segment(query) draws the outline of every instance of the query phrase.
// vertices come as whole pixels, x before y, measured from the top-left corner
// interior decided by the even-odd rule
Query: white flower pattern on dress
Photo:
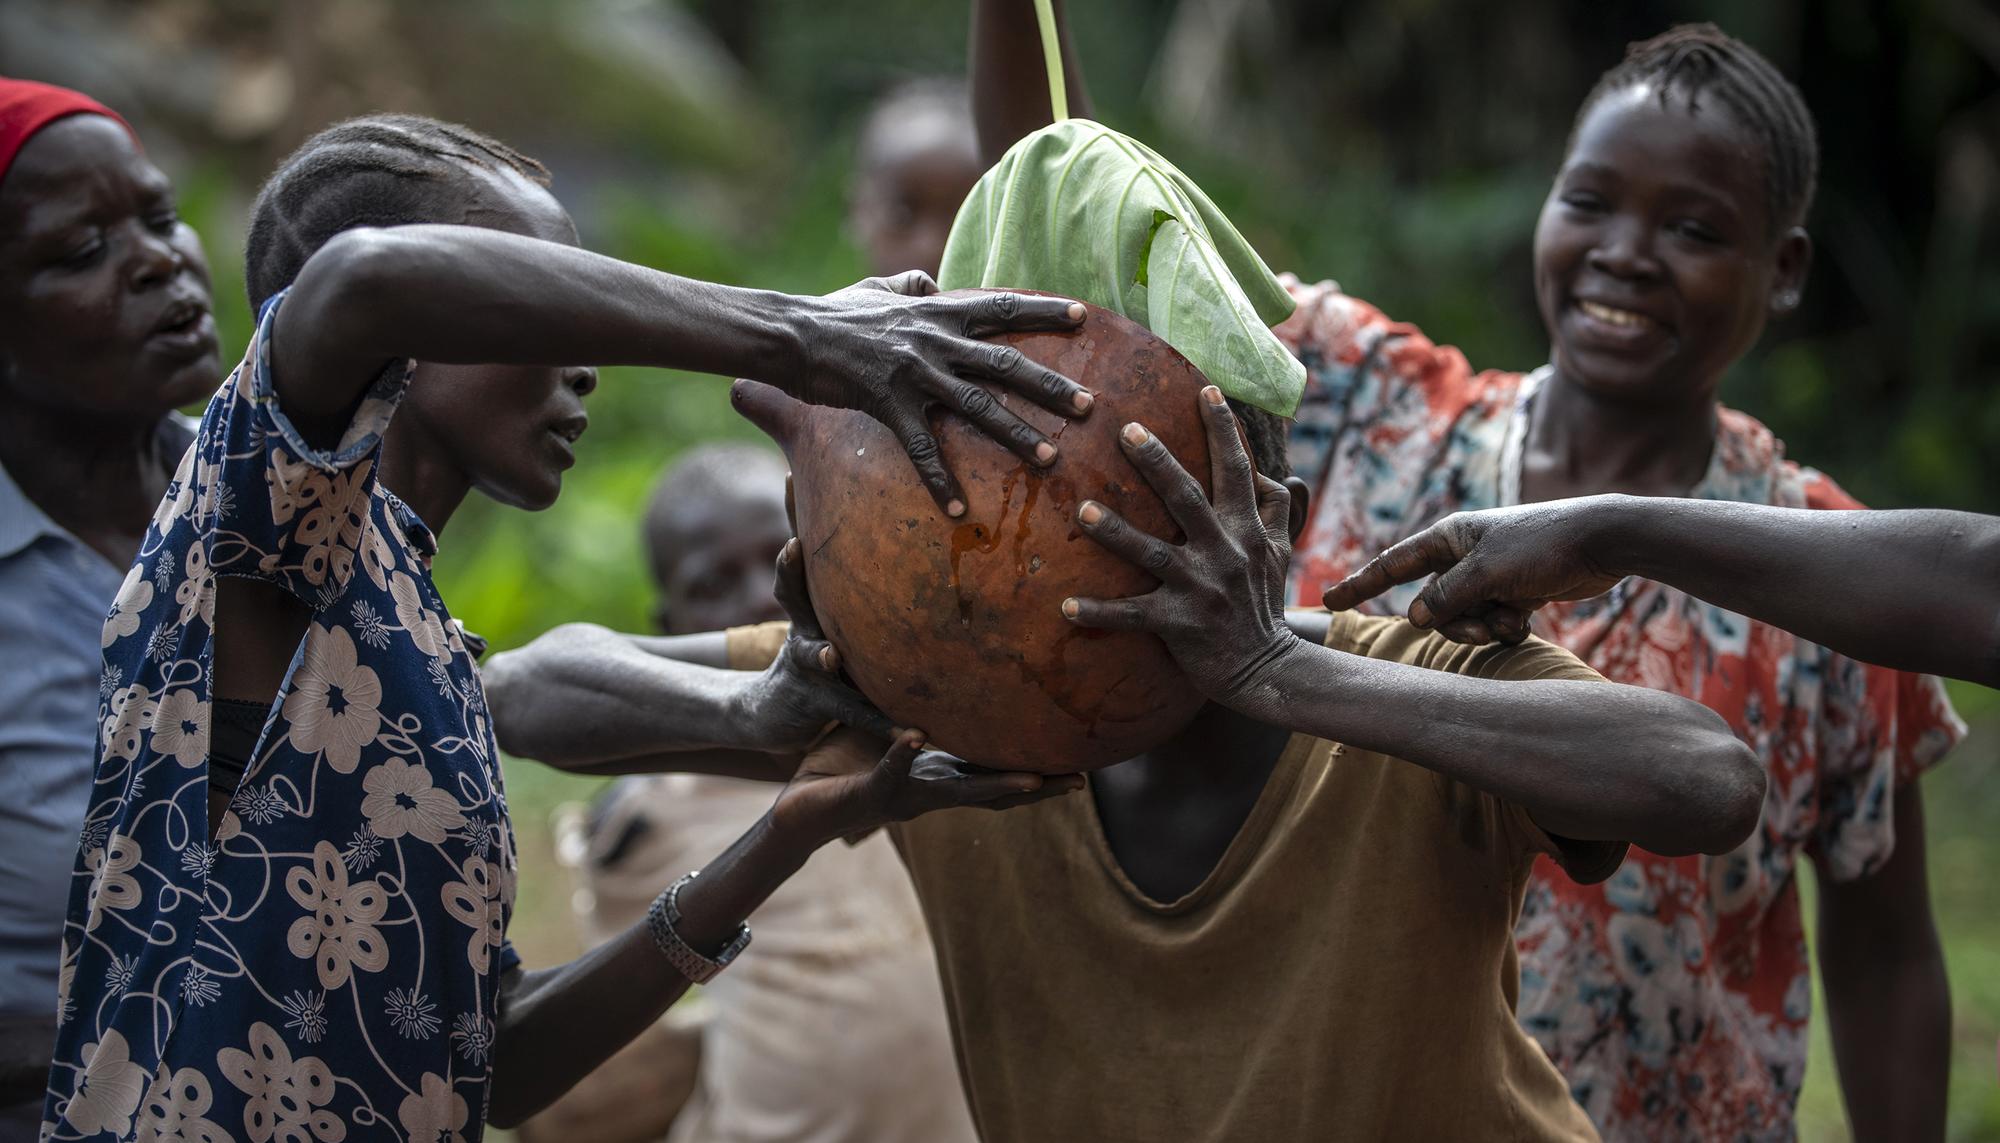
[[[422,1077],[420,1090],[406,1097],[399,1105],[398,1118],[411,1140],[423,1140],[438,1143],[465,1143],[463,1132],[469,1120],[469,1109],[466,1102],[442,1076],[427,1073]]]
[[[192,767],[203,764],[207,758],[209,735],[209,708],[193,690],[182,689],[170,692],[160,701],[154,713],[152,743],[156,753],[173,757],[182,767]]]
[[[376,672],[358,663],[355,643],[346,628],[325,629],[315,624],[309,629],[304,659],[283,706],[283,715],[290,725],[289,739],[292,746],[305,754],[324,752],[329,764],[343,774],[354,772],[363,748],[372,743],[382,723],[378,707],[383,691]]]
[[[242,1114],[247,1134],[252,1143],[278,1138],[288,1141],[311,1139],[323,1143],[338,1143],[346,1137],[346,1123],[324,1107],[334,1097],[337,1078],[319,1057],[308,1056],[295,1060],[279,1034],[266,1023],[253,1023],[248,1036],[249,1051],[227,1046],[218,1053],[216,1063],[224,1078],[249,1098]]]
[[[58,969],[59,1030],[43,1113],[52,1140],[121,1139],[339,1143],[349,1137],[406,1141],[404,1119],[440,1138],[481,1135],[499,976],[515,959],[504,938],[515,883],[513,838],[473,660],[429,577],[433,537],[416,515],[374,480],[380,436],[408,378],[407,362],[384,371],[333,450],[311,448],[282,416],[269,380],[269,345],[276,305],[263,312],[249,353],[212,402],[104,622],[96,784],[81,830]],[[295,669],[273,701],[271,731],[210,838],[207,786],[200,776],[212,724],[213,596],[222,577],[250,577],[291,595],[313,611]]]
[[[360,809],[368,817],[371,834],[383,840],[392,840],[408,835],[427,843],[440,844],[449,832],[460,827],[466,820],[456,801],[449,793],[434,788],[429,770],[399,758],[393,758],[369,770],[362,782],[367,794]]]
[[[109,648],[114,642],[136,632],[141,624],[143,614],[151,604],[155,593],[152,583],[145,577],[142,564],[135,564],[129,571],[107,615],[101,635],[102,646]]]
[[[353,967],[377,973],[388,965],[389,952],[375,923],[382,919],[387,907],[387,893],[373,877],[350,883],[344,863],[332,845],[322,840],[316,845],[311,866],[295,866],[288,872],[285,883],[288,894],[308,913],[294,922],[287,933],[287,946],[294,956],[316,960],[320,985],[330,991],[346,985]]]
[[[148,1083],[145,1068],[131,1061],[128,1046],[123,1035],[114,1030],[106,1033],[101,1041],[83,1046],[79,1056],[83,1065],[76,1090],[64,1114],[67,1120],[84,1133],[108,1132],[122,1136],[128,1129]]]
[[[170,1075],[162,1063],[143,1098],[134,1143],[233,1143],[232,1137],[223,1127],[204,1116],[213,1103],[213,1094],[207,1077],[200,1071],[184,1067]]]

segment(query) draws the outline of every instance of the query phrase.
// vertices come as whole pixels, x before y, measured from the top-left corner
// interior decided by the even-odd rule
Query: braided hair
[[[1288,455],[1289,419],[1229,397],[1227,403],[1239,422],[1253,460],[1260,474],[1272,480],[1282,481],[1293,474]]]
[[[550,173],[541,163],[494,139],[460,125],[408,114],[377,114],[343,121],[317,133],[281,163],[256,196],[246,243],[246,286],[253,309],[290,284],[313,253],[339,232],[358,227],[460,222],[480,191],[467,170],[511,171],[546,187]]]
[[[1812,203],[1818,175],[1818,147],[1814,123],[1797,88],[1759,52],[1710,23],[1678,25],[1655,37],[1629,45],[1623,61],[1602,75],[1579,109],[1571,137],[1595,105],[1606,96],[1642,84],[1656,87],[1663,108],[1673,95],[1683,98],[1690,112],[1698,108],[1701,97],[1713,95],[1761,143],[1765,158],[1766,205],[1774,234],[1802,222]]]

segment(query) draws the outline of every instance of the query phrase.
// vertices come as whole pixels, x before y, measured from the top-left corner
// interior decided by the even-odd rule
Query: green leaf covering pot
[[[988,287],[1032,289],[1073,297],[1125,315],[1163,338],[1228,395],[1286,417],[1295,410],[1304,382],[1304,369],[1269,330],[1293,312],[1293,301],[1255,251],[1193,181],[1146,145],[1087,119],[1065,119],[1020,140],[976,185],[955,219],[938,279],[944,289]]]

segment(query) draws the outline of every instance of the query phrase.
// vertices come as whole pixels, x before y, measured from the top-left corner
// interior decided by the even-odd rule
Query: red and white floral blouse
[[[1761,760],[1770,779],[1760,828],[1741,848],[1720,857],[1663,857],[1635,849],[1610,881],[1586,886],[1538,868],[1517,929],[1523,971],[1518,1016],[1568,1077],[1574,1094],[1607,1139],[1789,1139],[1806,1061],[1811,979],[1793,870],[1802,851],[1816,855],[1824,876],[1852,880],[1876,870],[1894,849],[1893,806],[1899,788],[1941,757],[1965,732],[1937,679],[1866,665],[1658,583],[1631,577],[1598,599],[1549,606],[1535,618],[1535,632],[1569,649],[1607,678],[1695,698],[1723,716]],[[1288,277],[1299,310],[1277,331],[1308,366],[1308,383],[1291,444],[1295,469],[1314,491],[1312,516],[1296,550],[1292,586],[1295,603],[1316,607],[1322,591],[1383,549],[1453,512],[1518,503],[1522,444],[1532,405],[1547,373],[1473,372],[1464,356],[1327,283],[1307,287]],[[1784,458],[1782,444],[1764,425],[1739,411],[1722,408],[1711,462],[1692,497],[1793,507],[1860,508],[1831,478]],[[1421,585],[1413,583],[1371,602],[1369,610],[1400,615]]]

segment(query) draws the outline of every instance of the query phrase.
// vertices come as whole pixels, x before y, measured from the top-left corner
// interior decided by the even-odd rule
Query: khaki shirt
[[[1064,798],[1002,813],[971,810],[938,812],[895,828],[940,959],[960,1070],[985,1143],[1342,1140],[1581,1140],[1595,1135],[1556,1071],[1514,1020],[1519,978],[1512,932],[1535,854],[1553,853],[1581,880],[1608,877],[1623,856],[1623,843],[1556,843],[1518,807],[1401,760],[1297,735],[1288,745],[1242,829],[1205,881],[1177,902],[1150,901],[1118,868],[1089,795]],[[1395,620],[1335,614],[1327,645],[1345,652],[1481,677],[1512,680],[1600,678],[1567,652],[1534,638],[1517,647],[1464,648]]]

